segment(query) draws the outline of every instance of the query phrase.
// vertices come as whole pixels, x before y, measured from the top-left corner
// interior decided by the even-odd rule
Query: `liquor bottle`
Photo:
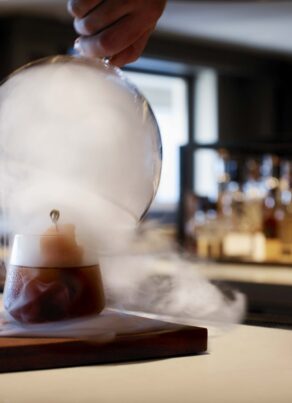
[[[243,177],[243,161],[238,155],[229,160],[227,167],[229,178],[229,182],[226,191],[229,210],[225,209],[225,210],[229,211],[229,227],[227,232],[226,230],[223,240],[223,253],[225,258],[231,259],[250,260],[253,249],[253,245],[252,236],[246,215],[245,208],[245,199]]]
[[[220,175],[221,181],[219,181],[218,203],[217,212],[218,210],[218,215],[221,220],[223,226],[223,222],[227,225],[228,229],[235,229],[240,225],[242,210],[241,206],[243,201],[240,160],[236,157],[227,156],[224,161],[224,172]]]
[[[263,207],[263,232],[266,238],[271,239],[275,239],[279,238],[279,221],[281,217],[280,213],[281,211],[281,201],[280,178],[280,159],[276,156],[269,155],[264,157],[263,164],[263,181],[266,191]]]
[[[272,155],[267,155],[263,157],[262,168],[262,181],[265,188],[265,196],[263,206],[263,233],[265,237],[265,261],[271,261],[278,262],[281,258],[281,251],[280,230],[281,224],[283,217],[283,208],[281,198],[280,163],[281,162],[278,156]]]
[[[250,158],[246,161],[245,168],[246,174],[246,178],[243,185],[244,201],[244,225],[247,230],[252,233],[262,232],[263,228],[263,209],[262,207],[266,192],[265,188],[261,179],[260,163],[258,159],[254,158]]]
[[[279,233],[282,249],[282,260],[290,262],[292,261],[292,160],[287,160],[282,162],[281,188],[281,200],[283,208],[283,215],[282,219],[280,223]]]

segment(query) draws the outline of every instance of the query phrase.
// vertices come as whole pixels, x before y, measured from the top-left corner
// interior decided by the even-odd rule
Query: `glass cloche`
[[[6,264],[7,274],[4,296],[4,304],[8,313],[20,322],[31,323],[66,319],[100,312],[104,306],[104,298],[99,270],[99,257],[103,254],[115,253],[127,244],[137,225],[148,209],[156,193],[160,178],[162,158],[161,141],[158,126],[148,103],[135,87],[128,81],[120,70],[103,61],[74,56],[56,56],[34,62],[18,70],[5,80],[0,87],[1,206],[7,233],[11,236],[11,254]],[[92,298],[87,292],[92,287]]]
[[[13,73],[0,87],[0,139],[3,180],[2,191],[3,207],[7,216],[8,225],[14,233],[39,233],[47,228],[49,212],[54,208],[60,210],[62,219],[78,226],[78,234],[91,238],[107,247],[113,242],[123,241],[125,233],[136,225],[149,208],[158,188],[161,170],[162,156],[161,140],[157,123],[148,102],[125,77],[121,70],[103,61],[73,56],[55,56],[31,63]]]

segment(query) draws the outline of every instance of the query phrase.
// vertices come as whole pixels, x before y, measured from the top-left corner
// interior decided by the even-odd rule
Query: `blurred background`
[[[164,151],[164,162],[160,189],[142,228],[146,248],[158,250],[172,249],[188,255],[195,263],[200,262],[206,275],[214,282],[223,281],[245,292],[250,300],[246,323],[292,328],[292,58],[292,1],[170,1],[143,55],[138,61],[124,68],[125,72],[149,100],[160,126]],[[0,0],[0,79],[4,78],[15,69],[30,61],[50,55],[70,53],[76,36],[64,0]],[[2,241],[1,256],[6,255],[5,234],[1,233]]]

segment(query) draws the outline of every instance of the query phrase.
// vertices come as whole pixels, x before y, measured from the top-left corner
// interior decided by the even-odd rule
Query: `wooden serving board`
[[[202,353],[207,350],[207,329],[198,327],[177,325],[139,317],[137,321],[137,332],[119,334],[108,340],[85,339],[53,338],[16,338],[6,337],[0,338],[0,373],[7,372],[47,369],[76,366],[100,364],[172,357],[192,355]],[[144,330],[140,331],[142,321],[145,325]]]

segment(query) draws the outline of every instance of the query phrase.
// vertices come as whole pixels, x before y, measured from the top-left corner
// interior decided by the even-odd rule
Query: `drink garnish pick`
[[[50,213],[50,217],[53,223],[55,224],[57,230],[57,224],[60,217],[60,213],[59,210],[55,209],[53,209]]]

